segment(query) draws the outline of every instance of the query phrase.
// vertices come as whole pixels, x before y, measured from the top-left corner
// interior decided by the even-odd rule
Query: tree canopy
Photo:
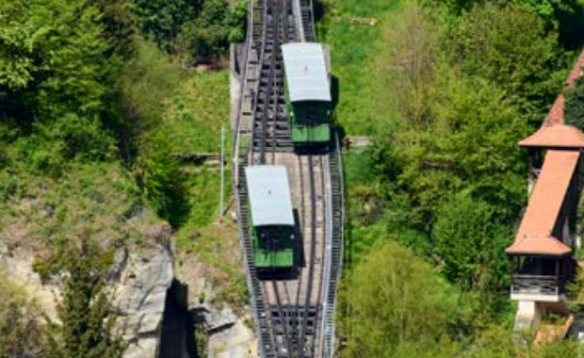
[[[360,7],[343,0],[329,1],[331,9],[324,22],[326,40],[332,43],[333,70],[339,78],[341,100],[337,109],[337,119],[348,133],[368,135],[375,139],[372,148],[351,150],[345,163],[349,194],[346,257],[350,292],[342,296],[347,314],[343,320],[348,326],[341,329],[348,339],[344,357],[501,357],[520,356],[541,357],[576,350],[572,342],[542,347],[518,346],[509,338],[515,312],[509,296],[509,267],[504,250],[512,241],[527,200],[526,173],[526,155],[516,143],[538,129],[562,88],[582,42],[582,38],[567,36],[579,22],[584,24],[583,5],[576,1],[401,1]],[[399,307],[413,316],[417,310],[402,303],[403,297],[385,296],[393,279],[383,275],[384,266],[393,267],[395,259],[384,244],[394,247],[399,244],[414,252],[411,265],[432,265],[427,275],[445,280],[432,286],[457,292],[457,302],[449,317],[456,321],[454,329],[444,320],[438,334],[429,339],[423,335],[435,331],[431,320],[421,319],[412,339],[396,340],[390,322],[382,326],[372,314],[381,316]],[[377,22],[371,26],[357,26],[348,19],[363,15]],[[353,301],[357,285],[374,298],[359,295],[359,303]],[[566,116],[569,111],[571,93],[567,94]],[[444,306],[450,307],[451,301],[443,297]]]
[[[566,90],[566,99],[564,111],[564,117],[567,124],[572,125],[584,131],[584,79],[581,77],[575,81],[573,88]]]

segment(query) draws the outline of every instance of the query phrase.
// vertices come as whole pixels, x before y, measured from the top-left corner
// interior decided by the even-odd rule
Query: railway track
[[[268,358],[301,358],[332,357],[334,350],[334,314],[336,306],[336,290],[342,263],[342,171],[337,142],[327,153],[300,155],[294,154],[284,98],[284,80],[281,44],[294,41],[316,41],[311,0],[258,0],[248,6],[248,33],[243,68],[242,94],[237,125],[237,136],[234,142],[235,168],[233,181],[237,200],[240,240],[246,264],[247,277],[258,337],[259,355]],[[284,277],[260,277],[253,263],[247,186],[244,167],[258,164],[278,164],[287,166],[298,226],[295,236],[297,270]]]
[[[253,143],[253,151],[259,154],[259,163],[266,163],[266,154],[274,156],[276,152],[293,150],[284,96],[284,79],[282,55],[280,44],[297,40],[294,22],[289,18],[293,17],[291,3],[284,0],[268,0],[264,15],[266,20],[264,39],[261,56],[260,82],[255,107],[255,114],[252,139]]]

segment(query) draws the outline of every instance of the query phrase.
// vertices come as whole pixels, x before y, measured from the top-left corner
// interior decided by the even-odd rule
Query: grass
[[[133,179],[119,162],[108,162],[70,163],[62,176],[55,178],[29,171],[25,164],[15,162],[11,166],[0,171],[0,213],[2,226],[0,232],[4,242],[10,251],[22,250],[24,255],[33,254],[35,258],[34,269],[45,279],[62,269],[62,252],[70,242],[77,242],[80,237],[86,237],[98,243],[101,248],[126,247],[135,252],[153,248],[166,224],[147,208]]]
[[[319,41],[331,45],[331,58],[333,75],[338,79],[339,87],[339,103],[336,109],[337,120],[347,133],[353,135],[373,135],[376,129],[375,124],[378,116],[376,103],[377,93],[380,89],[376,66],[379,49],[383,44],[384,27],[391,25],[384,21],[388,14],[399,6],[398,1],[384,0],[371,0],[362,2],[349,0],[327,0],[325,4],[328,11],[319,26]]]
[[[212,269],[207,274],[216,294],[211,301],[216,303],[227,302],[238,305],[247,301],[247,287],[240,257],[237,228],[235,223],[227,217],[222,218],[219,214],[220,188],[220,165],[192,165],[188,164],[183,168],[187,175],[185,186],[188,190],[188,198],[191,208],[186,222],[178,231],[176,237],[176,246],[180,259],[179,266],[183,260],[187,266],[193,256],[209,265]],[[227,71],[199,73],[193,71],[183,77],[176,95],[168,101],[164,118],[169,127],[173,139],[181,153],[220,153],[221,148],[220,141],[222,124],[226,129],[226,164],[229,165],[230,149],[233,134],[229,122],[230,109],[229,76]],[[228,165],[225,174],[225,206],[229,202],[231,195],[231,173]]]
[[[345,229],[346,241],[345,260],[347,269],[351,269],[352,265],[358,262],[373,250],[380,247],[387,239],[387,234],[384,223],[380,220],[384,209],[379,205],[377,183],[371,167],[369,150],[362,148],[357,148],[345,152],[343,157],[346,189],[348,193],[346,200],[346,212],[348,219]]]
[[[227,302],[235,306],[240,306],[247,301],[247,287],[240,257],[241,256],[236,223],[227,218],[216,222],[204,227],[189,226],[182,229],[179,233],[176,241],[177,247],[182,254],[195,255],[199,259],[210,265],[213,269],[208,272],[206,277],[214,288],[215,296],[211,303],[218,303]]]
[[[229,123],[229,76],[226,71],[202,73],[193,71],[184,76],[176,95],[168,103],[165,114],[165,120],[170,129],[171,135],[180,153],[214,153],[219,154],[221,149],[221,128],[224,124],[226,131],[226,158],[229,158],[232,133]],[[188,195],[192,208],[185,227],[193,227],[200,228],[211,224],[219,211],[220,189],[220,176],[219,165],[185,165],[184,169],[188,174],[186,186],[189,190]],[[226,190],[226,199],[230,194],[230,172],[228,166],[225,174]]]
[[[173,140],[179,145],[182,151],[187,153],[198,152],[210,152],[219,153],[221,148],[220,142],[221,136],[221,126],[224,125],[227,130],[227,148],[230,148],[232,134],[229,124],[230,105],[229,92],[229,73],[224,71],[204,73],[191,72],[182,79],[178,92],[169,102],[165,116],[165,121],[172,129]]]

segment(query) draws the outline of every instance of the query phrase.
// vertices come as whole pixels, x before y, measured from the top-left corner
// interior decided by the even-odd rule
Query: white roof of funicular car
[[[293,211],[286,167],[277,165],[260,165],[256,166],[249,166],[245,168],[246,177],[249,195],[252,216],[253,226],[265,226],[269,225],[290,226],[294,225]]]
[[[281,46],[283,55],[285,73],[286,77],[287,85],[291,102],[304,101],[331,101],[330,87],[326,69],[324,52],[321,44],[315,43],[289,43]]]

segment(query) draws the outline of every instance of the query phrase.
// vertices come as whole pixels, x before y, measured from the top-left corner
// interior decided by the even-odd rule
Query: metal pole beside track
[[[224,216],[224,198],[225,192],[224,194],[225,176],[224,172],[225,170],[225,127],[226,126],[222,125],[221,134],[221,170],[220,197],[220,206],[219,204],[220,212],[219,211],[220,216]]]

